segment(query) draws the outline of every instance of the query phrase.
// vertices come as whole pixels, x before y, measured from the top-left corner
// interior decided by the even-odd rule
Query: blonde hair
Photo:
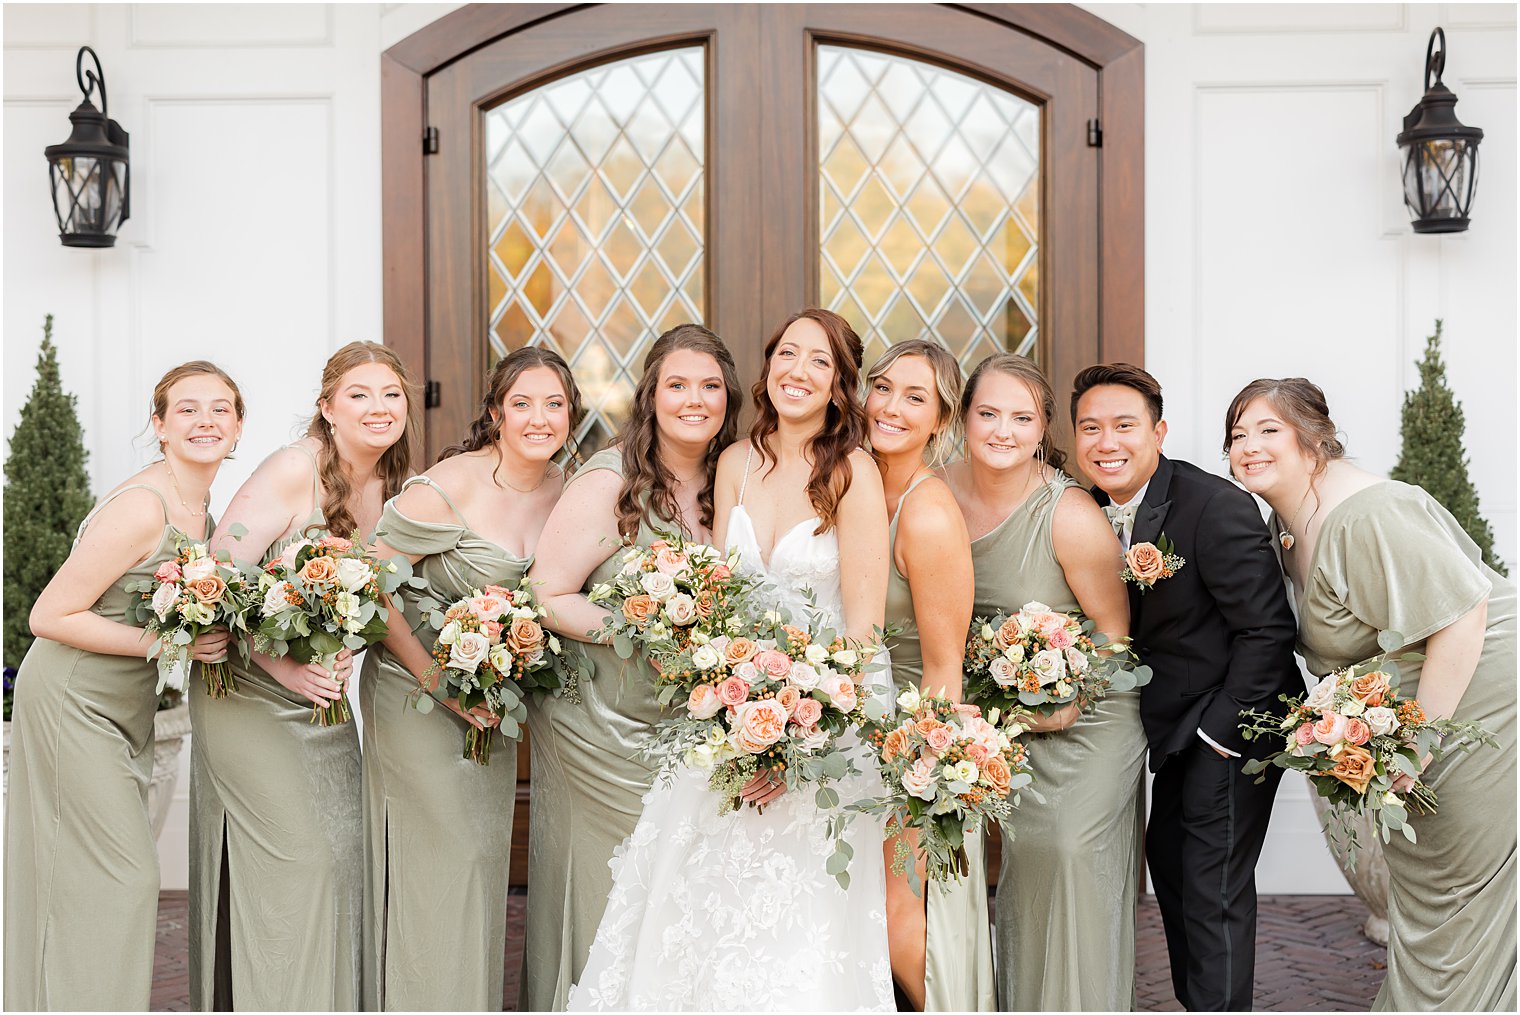
[[[994,372],[1010,376],[1027,384],[1038,402],[1043,426],[1037,453],[1052,469],[1061,470],[1066,462],[1066,454],[1055,444],[1051,433],[1055,417],[1056,403],[1053,390],[1048,379],[1040,368],[1026,357],[1006,352],[992,354],[982,360],[973,370],[966,384],[962,401],[963,415],[969,412],[975,396],[976,387],[985,373]]]
[[[962,420],[961,400],[963,385],[963,375],[958,362],[945,346],[930,340],[914,339],[896,343],[887,349],[866,374],[867,399],[870,385],[889,370],[893,363],[905,356],[916,356],[925,360],[933,372],[938,409],[937,422],[942,424],[940,430],[929,438],[926,461],[931,467],[942,466],[952,457],[960,439]]]

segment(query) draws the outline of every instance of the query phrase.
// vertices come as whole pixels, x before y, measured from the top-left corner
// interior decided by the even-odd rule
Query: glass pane
[[[1039,107],[999,88],[931,64],[862,49],[823,45],[818,50],[819,197],[821,238],[820,299],[850,320],[864,339],[868,366],[890,343],[913,338],[935,338],[952,350],[967,369],[990,352],[1006,349],[1035,357],[1039,347]]]
[[[705,90],[703,49],[699,46],[648,54],[603,65],[556,81],[490,109],[485,115],[488,335],[491,361],[524,345],[545,345],[562,353],[573,368],[589,413],[576,439],[587,454],[604,445],[625,421],[646,349],[660,333],[678,323],[704,321]]]

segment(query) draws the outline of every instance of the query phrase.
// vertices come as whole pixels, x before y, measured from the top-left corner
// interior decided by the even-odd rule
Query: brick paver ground
[[[1256,1008],[1265,1011],[1367,1011],[1383,977],[1384,949],[1368,941],[1359,930],[1367,915],[1361,904],[1352,896],[1273,896],[1261,898],[1258,926],[1256,981]],[[160,900],[152,1006],[157,1011],[190,1011],[187,964],[187,897],[184,891],[164,891]],[[1140,906],[1137,935],[1137,997],[1139,1011],[1182,1011],[1172,992],[1165,942],[1154,900],[1145,898]],[[509,937],[505,976],[506,1010],[515,1010],[522,947],[521,926],[527,897],[514,894],[509,900]]]

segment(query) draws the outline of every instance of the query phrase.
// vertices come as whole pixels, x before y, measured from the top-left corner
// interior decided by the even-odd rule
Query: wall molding
[[[1242,36],[1363,33],[1394,33],[1407,31],[1409,17],[1408,4],[1396,4],[1395,16],[1385,24],[1362,24],[1340,23],[1280,25],[1244,22],[1237,25],[1218,23],[1211,25],[1206,21],[1213,9],[1213,5],[1196,4],[1192,12],[1192,30],[1196,36]],[[1313,10],[1317,5],[1273,5],[1296,10]]]
[[[332,4],[323,4],[322,32],[317,35],[293,35],[289,37],[265,40],[239,41],[227,38],[186,39],[159,41],[143,38],[138,17],[139,4],[130,4],[128,8],[126,50],[165,50],[188,49],[239,50],[332,48],[336,42],[335,17]]]

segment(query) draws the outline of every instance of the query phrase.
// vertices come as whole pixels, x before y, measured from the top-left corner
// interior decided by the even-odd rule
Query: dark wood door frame
[[[1140,42],[1099,18],[1072,5],[1010,4],[943,4],[1016,30],[1072,55],[1096,71],[1102,143],[1099,159],[1097,349],[1100,360],[1144,362],[1144,311],[1143,48]],[[385,51],[381,59],[384,339],[419,377],[427,377],[428,284],[426,179],[423,152],[428,79],[454,62],[505,37],[593,5],[579,4],[473,4],[447,15]],[[785,68],[762,68],[760,73],[783,72]],[[786,17],[784,8],[767,16]]]

